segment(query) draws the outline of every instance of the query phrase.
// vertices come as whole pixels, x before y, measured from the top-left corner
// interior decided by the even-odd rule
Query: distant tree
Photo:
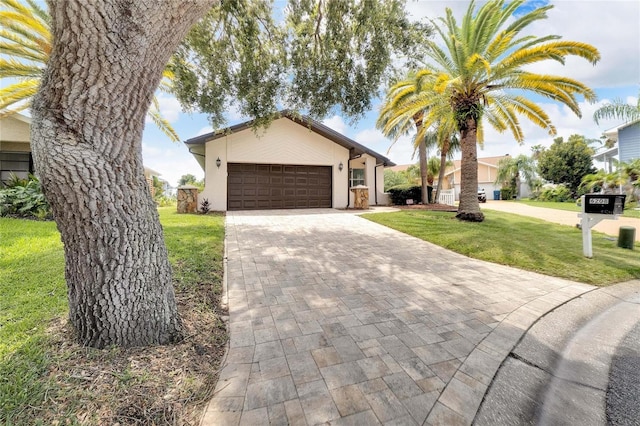
[[[592,161],[593,149],[588,146],[583,135],[571,135],[566,143],[562,137],[555,138],[553,144],[547,149],[541,150],[538,161],[538,170],[541,177],[546,180],[558,184],[565,184],[570,190],[574,198],[577,193],[583,177],[596,172]]]
[[[387,168],[384,172],[384,187],[386,192],[390,188],[394,187],[394,186],[407,184],[408,182],[406,174],[400,171],[395,171]]]
[[[513,190],[518,200],[521,196],[521,182],[523,177],[531,189],[534,185],[535,173],[535,163],[533,159],[525,155],[519,155],[516,157],[505,157],[498,162],[498,169],[495,183],[500,184]]]
[[[164,186],[162,182],[156,175],[152,176],[152,183],[154,190],[154,198],[157,198],[165,196],[164,191]]]
[[[194,185],[197,181],[197,177],[192,174],[186,174],[181,176],[178,182],[179,186],[186,185]]]

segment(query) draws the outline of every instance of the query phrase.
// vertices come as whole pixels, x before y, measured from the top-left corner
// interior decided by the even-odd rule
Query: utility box
[[[622,215],[623,213],[626,195],[604,194],[586,194],[584,200],[584,212],[588,214],[618,215]]]

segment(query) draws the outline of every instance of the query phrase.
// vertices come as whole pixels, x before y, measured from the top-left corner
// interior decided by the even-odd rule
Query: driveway
[[[595,287],[474,260],[371,222],[352,213],[330,210],[228,212],[226,224],[226,248],[228,258],[225,275],[229,310],[230,346],[214,395],[203,418],[202,425],[270,424],[424,424],[441,425],[470,424],[498,367],[525,332],[542,314]]]

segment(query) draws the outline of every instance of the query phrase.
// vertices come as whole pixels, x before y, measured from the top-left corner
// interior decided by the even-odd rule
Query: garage
[[[229,163],[227,167],[227,210],[234,210],[332,208],[332,166],[324,166],[241,163],[240,163]]]

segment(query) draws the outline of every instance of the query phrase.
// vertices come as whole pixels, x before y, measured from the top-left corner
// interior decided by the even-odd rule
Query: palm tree
[[[632,122],[640,119],[640,92],[636,105],[624,102],[619,99],[617,99],[610,103],[605,104],[595,111],[593,117],[595,122],[599,125],[599,120],[614,118],[622,120],[626,122]]]
[[[388,91],[385,102],[382,107],[376,125],[385,136],[393,137],[396,142],[399,136],[409,133],[415,125],[416,134],[414,141],[414,147],[420,152],[420,166],[423,185],[422,189],[423,203],[426,203],[427,193],[426,187],[428,174],[426,156],[427,147],[435,147],[441,152],[441,174],[443,174],[446,160],[456,145],[455,135],[457,131],[450,106],[445,102],[434,102],[427,108],[409,108],[416,104],[416,99],[427,97],[443,100],[435,90],[435,80],[431,73],[423,71],[410,71],[408,77],[392,86]],[[425,120],[429,122],[430,126],[423,126]]]
[[[517,199],[520,199],[521,195],[521,176],[523,176],[530,188],[533,188],[533,184],[535,177],[535,163],[533,159],[525,155],[520,155],[516,157],[505,157],[498,162],[498,169],[495,183],[505,183],[510,186],[514,187]]]
[[[0,5],[4,8],[0,9],[0,50],[3,55],[0,59],[0,78],[14,78],[16,82],[0,89],[0,117],[7,116],[26,109],[30,107],[32,98],[36,93],[39,87],[41,78],[52,48],[51,19],[46,9],[41,8],[35,0],[24,0],[25,5],[18,0],[0,0]],[[158,100],[154,97],[152,107],[147,114],[161,131],[167,135],[173,142],[177,142],[181,139],[167,120],[160,113]],[[170,92],[172,73],[165,69],[164,78],[159,88],[165,92]]]
[[[451,125],[451,121],[448,128],[444,124],[437,127],[437,130],[428,131],[425,135],[427,147],[434,147],[438,152],[440,156],[439,160],[434,157],[429,159],[428,166],[429,174],[433,176],[430,183],[432,185],[435,175],[438,174],[438,183],[436,188],[432,195],[432,201],[437,202],[441,190],[446,168],[451,162],[450,160],[455,152],[459,149],[459,141]]]
[[[415,126],[416,134],[414,145],[418,149],[421,181],[422,197],[422,204],[428,204],[427,177],[427,149],[424,136],[419,137],[423,120],[424,112],[419,110],[413,112],[409,115],[403,116],[397,114],[398,109],[403,105],[410,102],[419,92],[423,90],[423,83],[420,75],[410,71],[407,78],[396,83],[388,91],[375,126],[381,130],[384,135],[393,138],[395,143],[398,138],[411,132]]]
[[[595,101],[596,95],[590,88],[572,78],[534,73],[524,69],[528,66],[549,59],[564,63],[565,58],[571,55],[582,57],[595,64],[601,58],[596,48],[586,43],[560,40],[559,36],[524,36],[520,34],[530,23],[547,18],[546,12],[553,6],[544,6],[516,16],[516,12],[525,0],[516,0],[507,4],[502,0],[490,0],[475,11],[475,2],[471,1],[462,23],[458,25],[450,9],[446,8],[446,16],[433,24],[443,43],[443,48],[434,41],[426,41],[431,49],[426,53],[433,62],[425,70],[432,78],[439,97],[418,93],[413,100],[401,113],[409,114],[413,111],[423,111],[442,106],[443,100],[452,111],[460,137],[462,155],[461,168],[461,193],[457,217],[462,220],[481,221],[485,218],[480,210],[477,197],[477,143],[483,140],[483,122],[487,122],[499,131],[511,130],[517,143],[525,139],[517,115],[523,115],[537,125],[548,130],[551,136],[557,132],[549,117],[540,106],[523,96],[521,92],[530,92],[566,104],[577,116],[581,115],[576,95],[582,95],[589,101]],[[423,127],[427,128],[436,123],[440,116],[424,116]]]

